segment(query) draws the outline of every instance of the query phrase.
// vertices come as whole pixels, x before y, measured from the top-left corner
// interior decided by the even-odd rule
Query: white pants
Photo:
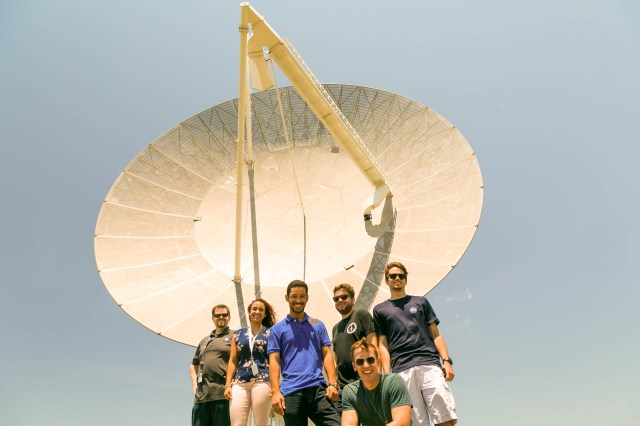
[[[253,409],[253,418],[255,426],[265,426],[269,425],[269,415],[271,407],[271,398],[272,394],[271,389],[270,382],[253,382],[238,384],[234,384],[232,388],[232,397],[229,403],[231,423],[232,426],[246,426],[248,421],[249,411]]]
[[[431,365],[427,366],[417,366],[397,373],[401,376],[408,388],[413,407],[411,413],[413,425],[428,425],[430,419],[432,424],[439,424],[450,420],[454,420],[454,424],[457,423],[457,419],[455,403],[450,389],[444,378],[442,370],[439,366]]]

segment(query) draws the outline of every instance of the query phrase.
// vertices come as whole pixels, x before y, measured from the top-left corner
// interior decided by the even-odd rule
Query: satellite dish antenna
[[[121,308],[141,324],[164,337],[193,346],[211,330],[211,306],[222,302],[232,308],[231,328],[246,325],[245,306],[259,295],[274,304],[280,320],[289,310],[284,298],[286,285],[293,279],[304,279],[309,285],[310,298],[306,311],[330,326],[340,319],[331,299],[333,286],[346,281],[355,287],[358,307],[368,309],[390,295],[383,281],[383,269],[388,260],[401,260],[417,279],[411,281],[412,293],[426,294],[452,270],[468,247],[477,229],[483,201],[483,181],[475,154],[461,133],[441,115],[417,102],[380,89],[342,84],[320,84],[288,41],[279,37],[248,3],[241,4],[241,48],[239,97],[205,110],[171,128],[140,152],[117,178],[106,197],[99,214],[95,234],[95,251],[99,273],[109,292]],[[275,84],[274,62],[294,86],[280,88]],[[249,81],[260,91],[249,94]]]

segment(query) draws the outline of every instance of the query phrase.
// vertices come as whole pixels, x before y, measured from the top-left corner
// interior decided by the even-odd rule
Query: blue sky
[[[637,222],[640,142],[640,5],[634,1],[508,1],[304,2],[263,0],[251,2],[280,34],[290,39],[322,82],[371,86],[404,95],[436,110],[461,130],[478,155],[485,184],[485,203],[478,233],[458,267],[428,296],[437,312],[458,373],[453,385],[462,425],[639,425],[640,339],[636,310],[640,301],[639,274],[632,261],[640,252]],[[110,298],[95,269],[93,233],[101,203],[116,177],[131,159],[162,132],[202,110],[237,96],[239,3],[225,0],[137,1],[3,1],[0,5],[0,129],[2,137],[0,248],[1,286],[0,423],[8,425],[188,425],[192,399],[187,368],[193,349],[156,336],[124,314]]]

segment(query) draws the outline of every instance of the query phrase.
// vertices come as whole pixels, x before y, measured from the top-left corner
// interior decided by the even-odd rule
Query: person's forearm
[[[236,363],[230,359],[229,362],[226,375],[227,375],[226,380],[225,386],[227,386],[231,385],[237,369]]]
[[[269,369],[272,392],[271,403],[272,401],[272,408],[276,413],[280,415],[284,415],[285,405],[285,400],[281,392],[279,387],[280,373],[280,358],[279,353],[272,353],[269,357]]]
[[[324,358],[324,366],[327,376],[329,383],[337,383],[337,377],[335,364],[332,354],[331,356],[331,351],[328,351]]]
[[[194,394],[197,388],[197,381],[199,369],[199,366],[194,366],[192,363],[190,366],[190,376],[192,383],[192,388],[194,392]]]
[[[410,422],[398,420],[392,420],[391,422],[386,424],[386,426],[409,426],[410,424]]]
[[[432,322],[429,326],[429,332],[434,342],[434,344],[439,355],[443,359],[448,359],[449,357],[447,346],[442,335],[439,330],[438,325]]]
[[[434,340],[434,344],[439,355],[442,359],[448,359],[449,357],[448,349],[444,340],[442,336],[438,335]]]
[[[439,330],[435,324],[430,324],[429,330],[433,338],[434,344],[439,355],[443,360],[447,360],[450,359],[447,346]],[[447,381],[451,381],[454,379],[455,375],[452,364],[446,361],[443,361],[442,367],[444,372],[445,380]]]
[[[391,374],[391,363],[390,356],[387,345],[381,343],[379,346],[380,360],[385,373],[389,374],[390,372]]]
[[[270,382],[273,394],[280,392],[279,386],[280,374],[280,367],[279,363],[272,360],[270,360],[269,369]]]
[[[387,426],[407,426],[411,425],[411,406],[402,406],[393,408],[391,413],[392,421],[389,423],[387,423]]]
[[[359,419],[356,411],[354,410],[344,410],[342,414],[341,421],[341,426],[357,426],[361,423],[359,423]]]

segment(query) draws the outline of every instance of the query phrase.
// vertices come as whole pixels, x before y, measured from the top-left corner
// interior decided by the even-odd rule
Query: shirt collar
[[[287,314],[286,319],[287,323],[289,323],[293,321],[298,321],[289,314]],[[303,319],[299,322],[301,323],[308,322],[309,317],[310,318],[305,311]]]
[[[216,334],[216,330],[215,329],[211,331],[210,337],[212,337],[212,338],[228,334],[229,332],[229,327],[224,328],[219,334]]]

